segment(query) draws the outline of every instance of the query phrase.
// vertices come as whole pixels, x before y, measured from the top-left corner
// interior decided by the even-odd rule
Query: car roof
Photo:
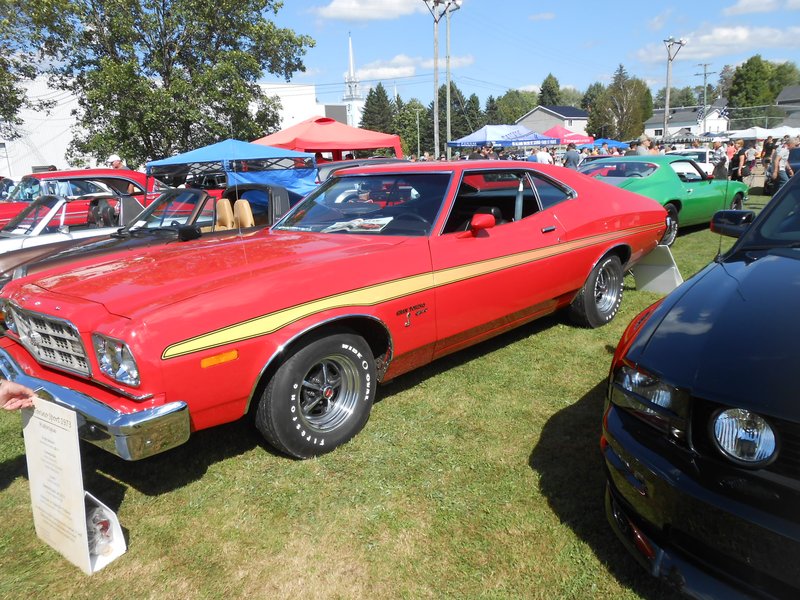
[[[339,170],[333,176],[346,176],[359,174],[410,173],[457,172],[476,169],[488,170],[521,169],[548,171],[555,166],[525,161],[501,160],[459,160],[455,161],[427,161],[391,163],[376,165],[365,165]]]
[[[93,168],[95,169],[79,169],[55,171],[46,171],[28,174],[22,178],[33,178],[42,180],[51,179],[74,178],[88,179],[107,178],[112,177],[134,179],[138,180],[147,177],[144,173],[128,169]]]

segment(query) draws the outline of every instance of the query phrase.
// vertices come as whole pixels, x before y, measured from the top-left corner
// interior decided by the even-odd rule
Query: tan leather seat
[[[216,204],[216,230],[226,230],[233,229],[235,225],[234,222],[234,215],[230,201],[226,198],[220,198]]]
[[[247,200],[241,199],[235,201],[233,208],[235,226],[239,228],[247,228],[256,226],[250,204]]]

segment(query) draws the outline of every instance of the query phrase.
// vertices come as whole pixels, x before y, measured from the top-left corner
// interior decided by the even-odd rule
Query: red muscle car
[[[518,162],[467,161],[383,165],[343,170],[325,182],[270,229],[108,255],[10,281],[0,295],[7,333],[0,343],[0,374],[34,388],[44,388],[56,401],[79,412],[82,438],[128,460],[140,459],[182,444],[193,431],[236,420],[252,409],[258,429],[281,452],[302,458],[323,454],[348,441],[366,425],[378,383],[564,307],[580,325],[597,327],[613,319],[621,303],[624,271],[655,247],[665,230],[666,211],[656,202],[559,167]]]

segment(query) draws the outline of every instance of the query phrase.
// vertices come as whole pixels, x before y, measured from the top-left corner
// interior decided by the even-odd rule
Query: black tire
[[[280,451],[294,457],[303,459],[327,453],[350,440],[364,427],[369,417],[376,386],[376,372],[373,357],[368,345],[361,337],[348,333],[338,333],[311,339],[291,355],[278,369],[267,386],[258,405],[255,418],[256,427],[270,444]]]
[[[735,210],[743,210],[743,196],[741,193],[737,193],[733,198],[730,205],[730,209]]]
[[[615,254],[603,258],[592,270],[584,285],[570,305],[570,316],[575,323],[584,327],[597,328],[611,321],[617,313],[621,304],[623,293],[624,276],[620,259]]]
[[[670,203],[664,206],[667,212],[667,228],[659,244],[670,246],[674,243],[677,236],[679,226],[678,209],[674,204]]]

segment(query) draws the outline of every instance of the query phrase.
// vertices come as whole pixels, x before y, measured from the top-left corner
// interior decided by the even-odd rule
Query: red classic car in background
[[[144,206],[148,205],[162,192],[170,188],[158,180],[137,171],[121,169],[98,168],[66,171],[50,171],[26,175],[11,191],[8,197],[0,205],[0,227],[5,225],[33,200],[44,195],[59,196],[78,201],[70,203],[64,224],[70,226],[84,225],[88,223],[89,208],[93,200],[104,199],[112,201],[122,195],[129,195],[135,198]]]
[[[80,414],[81,437],[123,458],[134,461],[186,442],[190,432],[236,420],[252,409],[258,429],[281,452],[302,458],[323,454],[348,441],[366,425],[378,383],[564,307],[580,325],[597,327],[613,319],[621,303],[624,271],[653,249],[665,231],[665,210],[656,202],[559,167],[519,162],[465,161],[449,163],[415,163],[360,167],[339,172],[314,191],[270,229],[113,254],[10,281],[0,294],[7,332],[0,342],[0,371],[4,377],[45,391]]]

